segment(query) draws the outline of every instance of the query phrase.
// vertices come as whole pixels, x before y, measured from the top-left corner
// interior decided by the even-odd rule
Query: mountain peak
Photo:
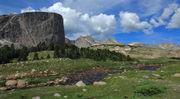
[[[88,47],[97,45],[108,44],[116,44],[121,45],[124,43],[119,42],[116,40],[114,39],[116,38],[112,38],[105,40],[97,40],[93,38],[90,36],[83,36],[79,37],[76,41],[75,39],[75,45],[79,47]]]

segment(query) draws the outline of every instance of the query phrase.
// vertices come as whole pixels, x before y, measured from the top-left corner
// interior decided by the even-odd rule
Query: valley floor
[[[100,62],[87,59],[79,59],[75,60],[67,59],[47,59],[34,61],[30,61],[17,63],[13,63],[2,65],[0,67],[1,82],[13,79],[22,79],[27,81],[27,83],[35,84],[53,81],[71,73],[75,73],[80,71],[84,71],[91,72],[87,70],[99,68],[103,68],[108,71],[119,71],[114,73],[108,74],[104,78],[99,80],[107,83],[104,85],[92,85],[92,83],[83,87],[78,87],[73,84],[71,85],[57,85],[29,88],[18,89],[14,89],[6,91],[0,91],[0,99],[180,99],[180,61],[176,60],[169,59],[163,58],[158,59],[138,59],[140,60],[138,64],[164,64],[160,68],[154,71],[150,71],[140,70],[130,65],[138,63],[124,62],[105,61],[107,62],[100,61]],[[1,83],[1,87],[3,86]],[[148,91],[148,93],[145,92]]]

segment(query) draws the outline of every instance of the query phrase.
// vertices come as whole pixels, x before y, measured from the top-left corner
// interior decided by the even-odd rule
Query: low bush
[[[162,93],[164,93],[166,89],[165,85],[159,83],[148,81],[144,81],[146,82],[141,82],[138,84],[133,87],[135,87],[135,91],[134,92],[138,94],[141,94],[145,96],[150,96]]]
[[[26,81],[29,83],[27,84],[31,84],[29,85],[34,84],[44,83],[39,79],[30,79]]]
[[[34,84],[47,83],[49,81],[53,81],[57,79],[56,77],[49,77],[47,78],[39,78],[29,79],[27,80],[28,84],[31,84],[29,85]]]
[[[0,87],[4,87],[5,85],[5,81],[0,81]]]

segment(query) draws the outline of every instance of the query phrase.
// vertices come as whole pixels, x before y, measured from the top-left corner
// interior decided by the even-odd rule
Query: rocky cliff
[[[41,43],[50,44],[48,43],[53,43],[61,45],[65,43],[65,37],[64,32],[63,19],[61,15],[53,13],[37,12],[29,12],[31,13],[27,13],[8,15],[1,15],[0,18],[0,46],[4,45],[8,45],[13,44],[17,47],[22,47],[24,46],[29,47],[36,46]]]

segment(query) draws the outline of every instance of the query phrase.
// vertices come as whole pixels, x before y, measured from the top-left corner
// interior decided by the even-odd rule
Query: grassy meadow
[[[33,52],[28,57],[28,61],[22,62],[18,62],[0,65],[0,72],[1,82],[3,82],[3,78],[21,77],[27,81],[33,83],[32,81],[42,83],[40,82],[45,82],[57,79],[60,77],[69,73],[92,68],[97,67],[103,67],[109,70],[120,70],[125,71],[121,73],[111,74],[105,77],[102,81],[106,82],[106,85],[96,86],[92,85],[88,85],[84,87],[77,87],[74,85],[69,85],[65,86],[61,85],[40,87],[35,88],[23,89],[15,89],[7,91],[0,91],[0,99],[31,99],[37,96],[43,99],[180,99],[180,77],[176,77],[173,75],[180,72],[180,61],[166,58],[150,59],[145,59],[139,58],[138,61],[139,64],[148,64],[163,63],[164,65],[160,68],[155,71],[141,71],[137,70],[128,65],[134,62],[128,62],[106,61],[96,61],[88,59],[78,59],[58,58],[54,58],[46,59],[47,53],[53,58],[53,52],[40,52],[38,56],[43,57],[41,60],[33,60]],[[35,77],[37,78],[29,78],[32,76],[38,76],[48,75],[42,78]],[[57,93],[61,96],[54,96],[55,93]]]

